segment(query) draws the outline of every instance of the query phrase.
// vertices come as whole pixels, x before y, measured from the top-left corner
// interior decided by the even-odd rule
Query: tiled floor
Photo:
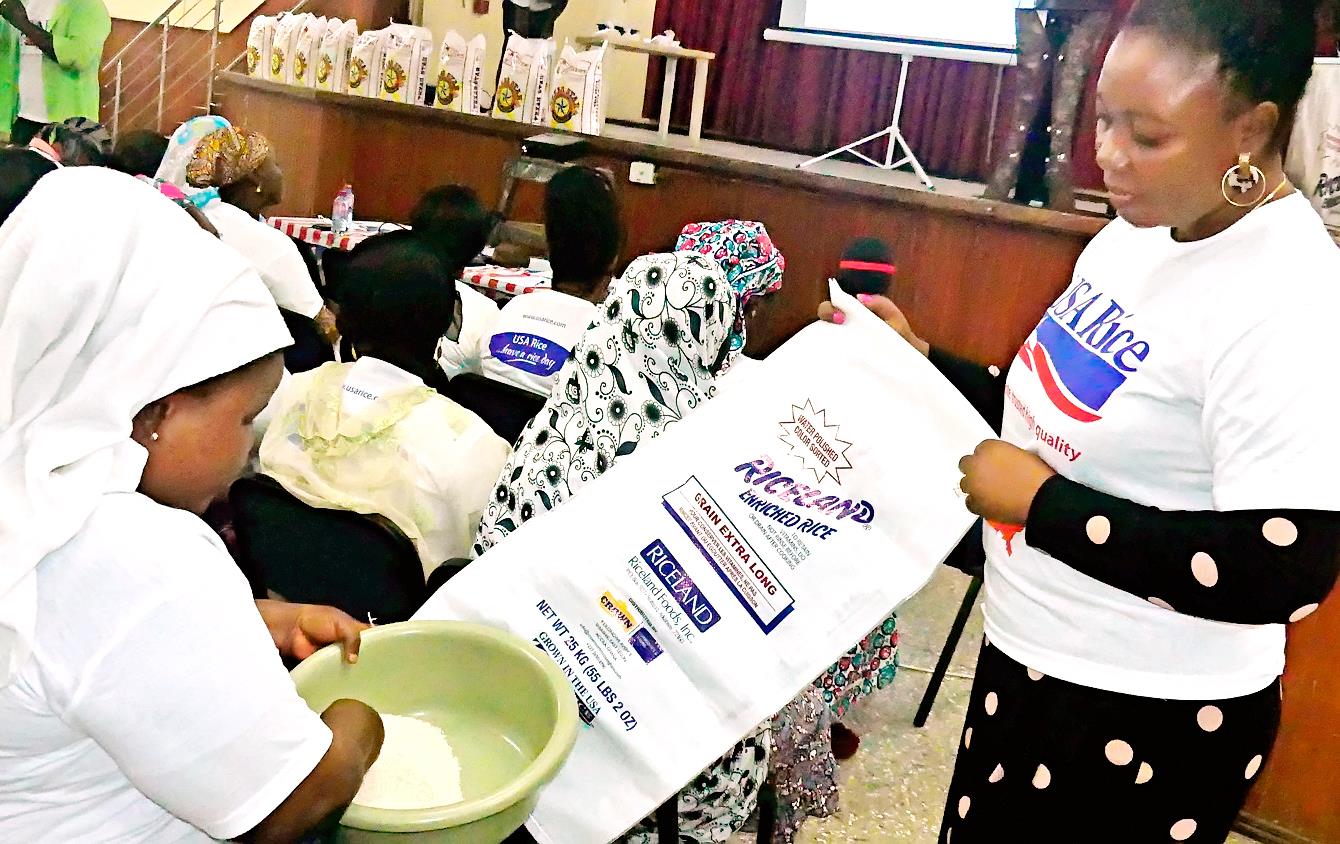
[[[800,844],[847,844],[851,842],[887,842],[891,844],[935,844],[945,793],[949,783],[981,637],[981,611],[975,612],[926,728],[918,730],[910,724],[966,587],[968,578],[943,566],[930,585],[904,608],[900,616],[902,672],[893,687],[863,704],[847,723],[863,737],[860,753],[842,767],[841,812],[832,818],[810,821],[800,835]],[[1232,836],[1229,844],[1249,844],[1249,839]]]

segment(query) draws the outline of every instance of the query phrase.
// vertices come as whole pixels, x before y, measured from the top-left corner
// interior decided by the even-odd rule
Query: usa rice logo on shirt
[[[1128,327],[1133,316],[1115,300],[1099,291],[1088,281],[1080,280],[1067,291],[1048,312],[1018,354],[1019,361],[1036,375],[1047,397],[1065,415],[1081,423],[1093,423],[1103,419],[1102,411],[1110,399],[1138,370],[1151,353],[1151,346]]]

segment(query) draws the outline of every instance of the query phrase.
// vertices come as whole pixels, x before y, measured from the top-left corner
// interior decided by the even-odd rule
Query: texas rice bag
[[[384,30],[363,32],[355,40],[348,63],[347,94],[376,98],[380,83],[379,76],[388,33]]]
[[[320,48],[328,22],[326,18],[312,15],[303,23],[295,40],[293,59],[292,81],[294,85],[310,88],[315,87],[315,72]]]
[[[248,36],[246,55],[247,74],[252,77],[266,78],[267,74],[268,61],[270,57],[276,22],[273,17],[261,15],[253,19]]]
[[[315,82],[314,87],[318,90],[342,93],[347,92],[349,60],[357,34],[357,24],[355,20],[341,21],[337,18],[331,18],[328,23],[322,38],[314,76]]]
[[[275,28],[275,32],[271,47],[269,66],[271,81],[293,84],[294,63],[292,59],[298,36],[309,15],[301,14],[288,14],[279,18]]]
[[[607,45],[602,44],[600,47],[579,53],[570,45],[565,45],[555,65],[551,87],[549,114],[549,126],[598,136],[603,128],[603,68]]]
[[[448,31],[444,37],[439,56],[439,69],[434,107],[445,110],[479,115],[482,96],[482,80],[484,59],[487,45],[485,36],[481,34],[469,41],[455,31]]]
[[[381,68],[378,98],[396,102],[423,104],[432,45],[431,31],[426,28],[397,24],[387,27],[387,35]]]
[[[501,76],[495,98],[493,116],[500,119],[523,123],[544,123],[531,115],[536,112],[542,115],[547,105],[547,89],[548,65],[554,42],[543,39],[524,39],[513,31],[509,36],[504,53]]]

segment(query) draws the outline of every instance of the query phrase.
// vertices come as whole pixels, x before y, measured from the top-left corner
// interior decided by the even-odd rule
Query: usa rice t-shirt
[[[1284,509],[1340,510],[1340,450],[1333,441],[1340,418],[1340,393],[1334,378],[1340,307],[1340,253],[1305,196],[1297,193],[1255,211],[1222,233],[1197,242],[1177,243],[1167,228],[1139,229],[1120,219],[1105,227],[1080,257],[1070,286],[1043,317],[1011,367],[1007,382],[1003,439],[1037,454],[1062,476],[1094,489],[1164,511]],[[1088,687],[1141,696],[1188,700],[1236,698],[1262,690],[1283,672],[1285,636],[1283,625],[1251,626],[1217,622],[1179,614],[1089,577],[1029,545],[1026,530],[1015,537],[987,525],[986,616],[987,637],[1011,658],[1045,674]]]
[[[557,376],[574,348],[598,313],[597,306],[589,301],[553,290],[537,290],[516,297],[501,308],[491,334],[484,336],[480,353],[481,371],[485,377],[513,385],[548,398],[556,383]]]

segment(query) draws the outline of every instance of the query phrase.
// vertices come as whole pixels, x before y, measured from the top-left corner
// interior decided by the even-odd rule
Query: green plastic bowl
[[[383,714],[418,717],[444,730],[460,762],[463,803],[420,810],[385,810],[352,805],[342,819],[337,839],[344,842],[408,841],[453,844],[498,844],[524,823],[535,807],[541,788],[553,779],[572,751],[578,730],[577,706],[571,687],[559,669],[532,644],[509,633],[478,625],[458,622],[415,621],[372,628],[363,634],[358,664],[345,663],[339,646],[326,647],[291,672],[299,694],[318,713],[338,699],[360,700]]]

